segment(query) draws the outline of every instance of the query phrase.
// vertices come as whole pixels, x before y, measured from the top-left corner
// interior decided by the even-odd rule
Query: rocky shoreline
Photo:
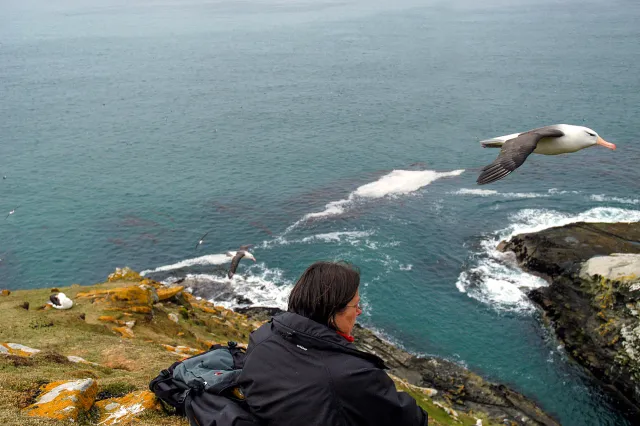
[[[532,233],[517,235],[499,244],[498,249],[504,252],[512,252],[523,269],[546,279],[551,284],[528,292],[528,297],[540,307],[546,322],[550,325],[570,356],[587,370],[622,402],[628,416],[636,420],[640,418],[640,222],[630,223],[576,223]]]

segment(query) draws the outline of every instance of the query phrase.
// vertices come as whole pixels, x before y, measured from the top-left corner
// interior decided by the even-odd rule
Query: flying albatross
[[[596,145],[600,145],[612,150],[616,150],[616,145],[605,141],[594,131],[586,127],[566,124],[558,124],[543,127],[525,132],[512,134],[481,141],[482,146],[486,148],[501,148],[499,155],[492,163],[484,167],[477,180],[478,185],[491,183],[503,178],[522,165],[528,156],[533,153],[548,155],[555,155],[575,152]]]
[[[241,247],[235,252],[227,252],[227,256],[233,257],[230,268],[227,274],[228,278],[232,278],[236,271],[240,261],[244,256],[256,262],[255,257],[247,250],[254,245],[246,245]]]
[[[5,220],[10,216],[14,214],[15,212],[20,206],[18,206],[16,207],[8,213],[6,217],[5,216]]]
[[[195,246],[195,250],[196,249],[202,244],[203,244],[205,237],[211,232],[209,231],[208,231],[200,238]]]

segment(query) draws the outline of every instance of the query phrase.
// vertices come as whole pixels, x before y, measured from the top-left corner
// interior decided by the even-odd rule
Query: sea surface
[[[634,0],[422,0],[267,0],[245,1],[205,0],[3,0],[0,4],[0,176],[0,283],[1,288],[18,289],[98,283],[117,267],[128,266],[167,283],[184,277],[192,288],[210,288],[207,298],[228,306],[246,303],[285,306],[288,291],[306,266],[319,259],[344,259],[360,267],[365,312],[360,321],[413,353],[435,355],[458,362],[489,379],[505,383],[533,399],[565,425],[625,425],[633,422],[567,355],[523,292],[547,283],[520,271],[494,248],[499,241],[514,234],[579,221],[640,221],[640,119],[640,3]],[[531,156],[519,170],[496,184],[480,187],[474,183],[480,168],[492,161],[498,151],[480,148],[479,140],[556,123],[586,125],[619,147],[615,153],[599,146],[561,157]],[[236,278],[224,279],[230,251],[249,243],[258,262],[242,261]]]

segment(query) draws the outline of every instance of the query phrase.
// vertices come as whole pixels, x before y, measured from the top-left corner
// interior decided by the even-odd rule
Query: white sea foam
[[[322,211],[309,213],[285,230],[285,234],[308,220],[328,217],[343,214],[351,206],[356,202],[371,199],[376,199],[391,196],[405,195],[416,191],[430,184],[440,178],[457,176],[463,173],[465,170],[456,170],[448,172],[438,172],[430,170],[424,170],[420,171],[412,170],[394,170],[388,174],[383,176],[376,181],[368,183],[359,187],[344,199],[328,203]]]
[[[595,194],[590,196],[590,200],[598,202],[606,202],[624,204],[630,204],[635,205],[640,204],[640,199],[623,198],[619,197],[611,196],[607,196],[603,194],[595,195]]]
[[[502,193],[495,190],[479,189],[474,189],[462,188],[452,193],[452,194],[459,195],[473,195],[485,197],[494,196],[500,196],[506,198],[535,198],[548,197],[548,194],[532,193],[518,193],[508,192]]]
[[[145,270],[140,273],[143,277],[144,276],[150,273],[169,271],[183,268],[198,265],[220,265],[231,262],[232,257],[224,253],[222,254],[212,254],[188,259],[172,264],[162,266],[152,269]],[[233,255],[236,252],[228,252]]]
[[[231,309],[241,306],[237,300],[238,295],[252,301],[251,306],[276,307],[286,310],[288,298],[293,283],[283,277],[283,270],[267,268],[263,262],[248,268],[245,274],[236,274],[230,279],[223,275],[203,274],[187,274],[185,278],[193,293],[197,292],[198,286],[212,289],[210,294],[198,294],[215,304]],[[170,278],[164,282],[168,283],[175,280]],[[216,282],[215,286],[207,285]]]
[[[318,243],[332,243],[343,244],[345,243],[356,246],[362,244],[370,244],[371,242],[367,238],[374,235],[376,232],[372,231],[339,231],[327,233],[322,233],[309,236],[299,239],[288,239],[283,236],[280,236],[274,239],[263,241],[260,247],[265,248],[276,246],[299,244]]]
[[[465,292],[471,297],[500,309],[514,311],[529,311],[533,309],[533,305],[525,295],[526,291],[547,284],[543,279],[524,272],[519,268],[512,254],[497,252],[496,247],[501,240],[507,240],[516,234],[536,232],[552,227],[578,222],[631,222],[640,221],[640,211],[608,207],[597,207],[578,214],[569,214],[551,210],[539,209],[524,209],[510,216],[510,225],[488,236],[481,241],[479,251],[472,254],[469,262],[471,266],[460,273],[456,286],[461,292]]]
[[[368,237],[374,234],[372,231],[344,231],[340,232],[335,232],[318,234],[303,238],[304,239],[298,240],[303,243],[317,241],[332,242],[353,241],[357,241],[360,239]]]
[[[581,191],[569,190],[560,190],[556,188],[552,188],[548,190],[549,195],[550,194],[556,195],[573,194],[579,194],[580,192]]]

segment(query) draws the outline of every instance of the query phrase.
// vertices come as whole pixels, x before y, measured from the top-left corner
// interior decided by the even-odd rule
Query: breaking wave
[[[286,311],[288,298],[293,283],[287,280],[280,269],[269,269],[263,263],[247,268],[246,274],[236,274],[230,279],[223,274],[187,274],[181,282],[193,295],[229,309],[248,306],[277,307]],[[176,278],[169,278],[163,282],[168,283],[176,282]]]
[[[447,172],[438,172],[430,170],[394,170],[388,174],[383,176],[376,181],[368,183],[359,187],[348,195],[345,199],[329,202],[322,211],[309,213],[286,229],[285,234],[294,229],[301,224],[309,220],[322,218],[339,215],[345,213],[350,206],[359,201],[408,194],[416,191],[424,187],[441,178],[458,176],[464,172],[464,169]]]
[[[185,268],[198,265],[221,265],[230,262],[232,257],[224,253],[219,254],[212,254],[188,259],[172,264],[161,266],[153,269],[143,270],[140,274],[144,276],[152,273],[165,272]]]
[[[479,250],[471,255],[468,268],[460,273],[456,285],[459,291],[466,293],[471,297],[502,310],[526,312],[534,309],[533,305],[526,296],[526,291],[548,284],[543,279],[522,271],[517,264],[513,254],[498,252],[496,247],[500,241],[509,239],[516,234],[536,232],[549,228],[577,222],[631,222],[640,221],[640,211],[609,207],[597,207],[578,214],[571,214],[545,209],[524,209],[510,216],[511,224],[505,228],[486,236],[479,244]]]
[[[636,205],[640,204],[640,199],[636,199],[624,198],[612,196],[607,196],[603,194],[597,195],[591,195],[590,198],[592,201],[601,202],[610,202],[622,204],[629,204]]]

